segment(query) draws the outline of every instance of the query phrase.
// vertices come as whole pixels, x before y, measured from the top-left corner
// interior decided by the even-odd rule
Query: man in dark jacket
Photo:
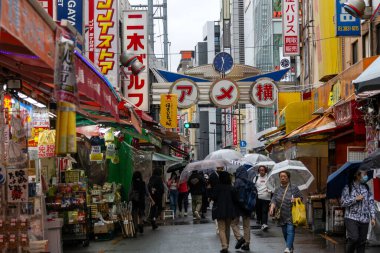
[[[251,212],[248,211],[240,207],[239,205],[235,203],[235,206],[238,216],[232,221],[231,226],[232,229],[237,242],[234,249],[241,249],[249,251],[250,239],[250,218]],[[234,186],[234,192],[238,192],[239,188],[244,187],[248,180],[248,174],[246,169],[244,166],[240,166],[236,171],[235,181]],[[242,237],[240,233],[239,224],[240,216],[242,217],[243,225],[244,236]]]
[[[225,171],[218,171],[219,179],[213,190],[210,197],[214,202],[212,212],[212,219],[216,219],[218,224],[219,231],[219,235],[221,243],[222,248],[221,253],[226,253],[228,252],[230,233],[230,229],[231,221],[236,217],[236,213],[233,200],[233,195],[232,191],[231,178],[229,173]]]
[[[200,213],[202,205],[202,194],[205,187],[203,176],[198,173],[198,171],[193,171],[189,178],[187,182],[188,184],[190,194],[191,192],[192,200],[192,207],[193,215],[194,219],[199,219],[201,218]]]
[[[159,168],[155,168],[152,175],[149,181],[148,188],[152,204],[150,212],[150,219],[153,231],[154,230],[158,228],[156,221],[162,210],[162,199],[164,192],[164,184],[161,175],[161,169]]]

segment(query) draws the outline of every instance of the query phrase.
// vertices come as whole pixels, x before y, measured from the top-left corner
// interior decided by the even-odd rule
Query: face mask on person
[[[367,175],[364,175],[361,179],[361,183],[365,183],[369,180]]]

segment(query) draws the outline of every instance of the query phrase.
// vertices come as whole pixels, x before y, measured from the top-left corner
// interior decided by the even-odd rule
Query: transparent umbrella
[[[191,163],[190,163],[185,167],[180,176],[180,182],[182,182],[187,181],[187,180],[193,171],[201,171],[204,173],[210,173],[217,170],[215,169],[218,167],[224,167],[225,170],[228,170],[228,167],[233,165],[231,163],[224,159],[218,159],[214,160],[204,160]]]
[[[266,156],[261,154],[246,154],[243,159],[245,161],[249,162],[254,165],[260,162],[266,162],[273,161],[273,160]]]
[[[243,157],[240,152],[234,150],[228,149],[222,149],[210,153],[210,154],[206,156],[205,160],[226,159],[225,160],[229,161],[234,160],[238,160],[242,158]]]
[[[297,186],[301,190],[305,190],[310,186],[314,179],[313,175],[311,173],[303,163],[299,161],[293,160],[286,160],[276,164],[268,175],[268,179],[266,184],[269,190],[274,191],[276,187],[280,186],[279,172],[286,171],[290,172],[290,183]]]
[[[264,166],[268,169],[268,173],[272,170],[276,163],[273,161],[262,161],[264,162],[259,162],[257,163],[248,170],[248,178],[251,182],[252,181],[254,177],[258,174],[258,169],[260,166]]]

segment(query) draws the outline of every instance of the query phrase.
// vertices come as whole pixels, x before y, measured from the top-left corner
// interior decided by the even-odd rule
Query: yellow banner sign
[[[160,115],[160,124],[166,128],[177,128],[177,114],[178,108],[177,110],[178,102],[178,98],[176,94],[161,94]]]

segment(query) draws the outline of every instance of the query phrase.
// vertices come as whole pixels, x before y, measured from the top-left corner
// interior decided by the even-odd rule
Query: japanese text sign
[[[28,200],[28,169],[8,169],[7,172],[7,190],[8,202],[11,203],[18,203],[27,202]]]
[[[20,41],[22,41],[25,46],[51,68],[54,68],[54,45],[55,33],[45,20],[41,17],[28,0],[8,1],[1,0],[0,8],[0,25],[1,29],[6,31]]]
[[[178,98],[178,107],[184,109],[189,108],[198,102],[199,96],[199,89],[196,83],[189,79],[184,78],[178,80],[174,82],[170,88],[170,93],[175,94],[177,94]]]
[[[118,25],[119,23],[117,9],[118,9],[117,0],[88,0],[88,5],[86,6],[88,9],[88,19],[86,22],[86,44],[89,59],[93,62],[100,68],[101,72],[105,75],[112,85],[118,87],[119,64],[118,63],[118,42],[117,35],[119,34]]]
[[[51,17],[55,20],[55,16],[54,9],[56,0],[37,0],[39,1],[41,5]]]
[[[252,86],[250,94],[253,103],[258,106],[271,106],[277,99],[278,93],[278,89],[275,83],[270,79],[266,78],[262,78],[262,79],[257,80],[257,82],[253,85]]]
[[[239,96],[240,95],[238,85],[233,81],[226,79],[222,79],[214,82],[211,87],[210,97],[215,106],[221,108],[226,108],[230,107],[234,105],[238,102]]]
[[[45,145],[38,145],[38,158],[44,158],[55,157],[55,144],[49,144]]]
[[[300,50],[299,43],[300,45],[299,26],[299,0],[282,0],[283,34],[283,44],[284,56],[295,56],[300,54]]]
[[[233,117],[232,120],[232,129],[233,141],[233,145],[235,145],[235,147],[238,143],[238,136],[237,121],[236,117]]]
[[[144,111],[149,111],[149,84],[148,73],[149,69],[148,64],[148,46],[147,23],[147,12],[140,10],[129,10],[124,12],[123,25],[123,39],[124,43],[122,51],[128,51],[136,55],[138,60],[147,67],[138,75],[130,74],[125,88],[126,92],[125,96],[133,104],[140,109]]]
[[[178,123],[177,119],[177,115],[178,109],[177,110],[178,104],[178,96],[175,94],[161,94],[160,115],[160,122],[163,127],[168,128],[177,128]]]
[[[335,0],[336,2],[336,7],[335,5],[336,10],[335,14],[336,22],[335,21],[336,27],[336,36],[361,36],[361,29],[360,18],[356,18],[351,15],[351,14],[347,13],[345,9],[343,8],[343,4],[349,0]]]

